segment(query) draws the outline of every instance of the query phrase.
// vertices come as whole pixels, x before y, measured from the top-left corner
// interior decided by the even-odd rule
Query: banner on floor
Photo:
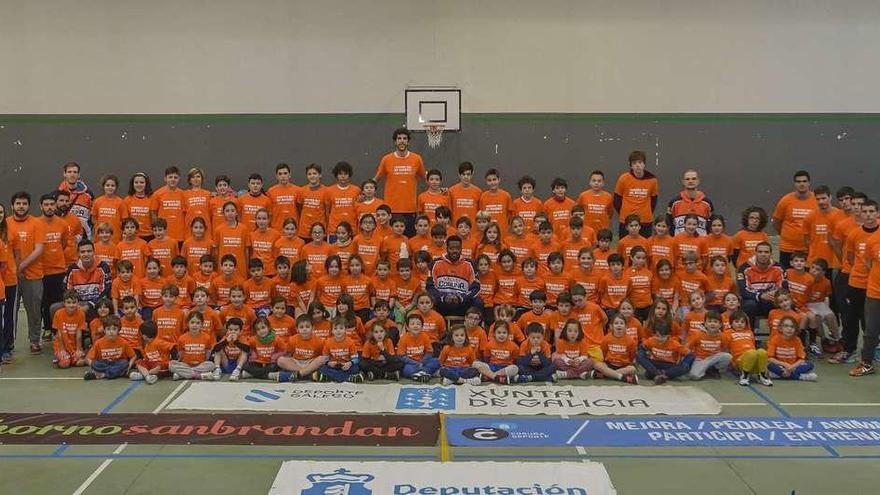
[[[448,417],[446,421],[447,436],[451,445],[473,447],[558,447],[567,446],[600,447],[765,446],[880,446],[880,419],[873,417],[813,417],[779,418],[757,417],[701,418],[672,417],[659,419],[647,418],[605,419],[539,419],[523,418],[510,421],[475,418]]]
[[[491,414],[524,415],[650,415],[655,414],[678,415],[715,415],[721,412],[721,405],[706,392],[689,386],[642,387],[634,386],[569,386],[553,385],[473,386],[465,385],[453,387],[389,384],[361,385],[352,384],[304,383],[279,384],[195,382],[167,407],[173,410],[239,410],[337,413],[345,412],[374,413],[398,412],[409,413]]]
[[[345,416],[290,414],[82,414],[52,414],[0,413],[0,444],[192,444],[215,445],[296,445],[435,446],[439,435],[439,416],[385,415],[349,415]]]
[[[535,494],[586,495],[616,495],[607,472],[602,464],[593,462],[573,463],[528,463],[464,462],[447,463],[431,462],[408,463],[404,462],[379,462],[345,463],[290,461],[283,462],[268,495],[465,495]]]

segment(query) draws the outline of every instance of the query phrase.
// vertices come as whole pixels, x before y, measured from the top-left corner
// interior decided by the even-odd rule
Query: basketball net
[[[442,142],[443,137],[443,133],[445,126],[441,124],[432,124],[426,125],[424,127],[426,133],[428,146],[433,149],[439,147]]]

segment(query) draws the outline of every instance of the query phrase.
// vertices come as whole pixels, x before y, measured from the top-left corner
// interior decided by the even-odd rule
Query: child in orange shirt
[[[631,284],[629,278],[625,276],[623,271],[624,265],[623,259],[621,255],[615,253],[608,257],[609,272],[602,277],[599,282],[599,288],[600,305],[608,316],[612,316],[616,311],[619,306],[621,301],[629,296]]]
[[[269,228],[269,213],[267,209],[262,208],[256,212],[254,219],[255,223],[255,229],[248,235],[248,245],[250,249],[250,255],[251,259],[256,258],[263,262],[265,276],[271,278],[275,276],[274,263],[274,244],[280,237],[279,231]]]
[[[730,318],[736,311],[741,309],[741,300],[737,293],[727,293],[724,298],[724,310],[721,314],[724,330],[730,329]]]
[[[297,222],[292,218],[286,218],[282,225],[281,236],[274,241],[272,252],[274,257],[284,256],[290,260],[290,263],[294,263],[301,258],[302,249],[305,245],[302,239],[297,236]]]
[[[684,220],[684,230],[673,237],[673,248],[674,264],[679,272],[686,267],[684,262],[687,254],[695,255],[697,262],[697,270],[704,271],[706,256],[705,238],[700,236],[698,232],[699,218],[693,214],[687,214]]]
[[[414,229],[415,227],[415,234],[407,242],[408,253],[410,258],[413,258],[418,251],[427,250],[429,247],[432,241],[430,233],[431,224],[428,218],[423,215],[419,215],[415,220]]]
[[[583,288],[588,301],[599,304],[599,282],[603,275],[608,273],[607,268],[604,272],[595,270],[594,259],[594,249],[584,247],[578,252],[578,264],[576,268],[569,271],[572,281],[571,287],[579,286]]]
[[[396,352],[404,364],[401,372],[402,376],[427,384],[440,368],[440,361],[433,355],[433,343],[427,334],[422,332],[424,324],[424,319],[417,311],[408,314],[405,321],[407,332],[401,336]]]
[[[129,218],[122,221],[123,238],[117,245],[119,260],[126,260],[132,263],[134,276],[138,278],[143,276],[145,269],[145,261],[150,255],[150,248],[145,240],[137,236],[139,225],[136,220]]]
[[[336,227],[332,236],[334,241],[330,246],[330,251],[331,255],[339,256],[342,263],[341,271],[346,272],[348,268],[349,261],[352,255],[356,253],[356,247],[354,240],[353,230],[351,224],[346,221],[342,221]]]
[[[446,332],[446,325],[445,320],[441,314],[434,309],[435,306],[433,298],[424,291],[416,296],[416,307],[415,311],[422,317],[423,321],[421,333],[427,336],[432,343],[435,356],[439,355],[441,345],[438,343],[445,340]]]
[[[202,288],[208,291],[209,301],[211,301],[210,293],[212,280],[217,274],[214,269],[216,262],[215,258],[211,254],[206,254],[199,258],[198,263],[198,269],[196,273],[192,275],[196,288]]]
[[[604,190],[605,182],[604,172],[600,170],[593,170],[590,175],[589,182],[589,188],[581,193],[578,197],[577,203],[585,208],[585,223],[595,230],[606,229],[610,227],[611,218],[614,212],[613,197],[608,191]]]
[[[394,345],[387,335],[385,326],[381,323],[374,323],[366,329],[366,339],[361,352],[360,366],[368,381],[383,379],[398,381],[404,365],[403,361],[396,355]]]
[[[331,324],[329,320],[330,314],[325,307],[325,306],[318,301],[314,301],[308,305],[307,314],[311,316],[313,327],[313,333],[315,336],[325,340],[331,338]]]
[[[293,309],[291,316],[297,316],[303,314],[310,314],[307,309],[312,302],[312,296],[314,292],[314,280],[310,276],[310,267],[306,260],[301,259],[292,264],[291,268],[290,285],[290,293],[287,298],[289,315]]]
[[[511,251],[505,249],[498,255],[498,263],[495,270],[497,275],[498,283],[498,290],[495,296],[495,300],[496,306],[506,304],[515,305],[519,295],[518,283],[519,274],[516,265],[516,258]]]
[[[583,331],[579,321],[575,318],[566,319],[556,341],[556,351],[553,355],[552,361],[557,370],[554,375],[558,379],[586,379],[590,377],[594,364],[602,362],[602,354],[599,347],[590,345],[584,338]]]
[[[800,312],[806,312],[806,305],[809,300],[810,296],[811,287],[814,281],[813,277],[806,268],[807,254],[802,251],[796,251],[791,254],[790,268],[785,271],[785,282],[784,286],[788,289],[792,297],[794,309]]]
[[[245,342],[253,335],[252,326],[257,317],[253,309],[245,305],[245,299],[246,297],[244,287],[237,285],[231,288],[229,292],[229,304],[221,308],[219,315],[220,320],[224,325],[230,319],[234,317],[241,318],[244,324],[242,330],[242,335]]]
[[[625,260],[631,259],[630,252],[634,247],[639,246],[646,248],[650,245],[650,240],[640,235],[641,225],[638,215],[632,214],[626,217],[624,224],[626,225],[627,235],[618,240],[618,254]]]
[[[510,227],[505,238],[505,244],[515,255],[519,259],[524,259],[528,257],[537,257],[533,248],[534,240],[531,234],[527,234],[526,226],[522,217],[515,216],[510,219]]]
[[[698,268],[698,257],[696,253],[688,251],[682,256],[684,269],[677,272],[678,284],[679,301],[681,305],[678,312],[679,319],[683,319],[690,309],[689,302],[691,293],[697,290],[701,290],[705,294],[709,289],[708,279],[704,273]]]
[[[447,191],[442,189],[442,173],[436,169],[432,169],[427,172],[426,179],[428,189],[418,195],[417,202],[417,210],[419,214],[427,216],[431,223],[436,222],[435,211],[440,206],[450,207],[450,197]]]
[[[770,332],[770,338],[774,337],[778,332],[781,319],[785,316],[789,316],[795,319],[798,323],[798,328],[802,330],[802,324],[800,314],[795,310],[793,300],[790,292],[784,289],[780,289],[777,293],[774,302],[776,307],[768,313],[767,321]]]
[[[260,259],[252,258],[248,264],[250,277],[243,285],[246,296],[246,304],[255,311],[256,316],[267,316],[271,310],[270,303],[275,294],[275,282],[264,276],[264,264]]]
[[[312,299],[320,302],[326,307],[331,307],[335,305],[337,299],[342,292],[344,282],[341,270],[341,259],[334,255],[329,257],[325,261],[325,275],[316,280]]]
[[[501,252],[505,249],[501,239],[501,230],[499,224],[493,222],[488,224],[482,234],[481,242],[478,245],[476,253],[477,256],[486,255],[493,263],[497,263]]]
[[[308,379],[312,377],[314,373],[327,363],[329,357],[323,355],[324,339],[314,335],[312,318],[305,313],[296,318],[296,334],[289,338],[287,352],[290,356],[280,356],[277,361],[277,365],[283,370],[279,373],[279,382],[294,382],[303,378]]]
[[[158,338],[172,342],[176,341],[181,334],[185,332],[186,326],[186,320],[183,310],[178,307],[177,302],[179,294],[179,289],[174,284],[165,284],[161,289],[161,294],[162,306],[155,308],[151,316],[153,321],[156,322],[158,331]]]
[[[731,261],[734,248],[732,237],[725,235],[726,223],[724,217],[718,214],[713,214],[709,219],[709,233],[703,240],[705,251],[707,258],[711,263],[706,266],[707,276],[712,268],[711,260],[716,257],[722,257],[727,262]]]
[[[326,364],[321,367],[317,373],[317,381],[333,381],[339,383],[343,382],[362,383],[365,379],[359,368],[359,357],[357,344],[347,335],[345,319],[337,317],[332,320],[332,336],[325,341],[322,353],[328,360]]]
[[[659,215],[654,219],[653,226],[653,236],[648,240],[649,248],[650,267],[656,271],[657,264],[662,260],[668,260],[671,264],[674,260],[674,238],[669,235],[669,227],[665,215]]]
[[[524,225],[527,232],[532,232],[535,225],[535,216],[543,210],[543,205],[540,199],[534,196],[534,191],[536,187],[535,179],[527,175],[520,178],[517,183],[521,196],[515,199],[512,203],[512,214],[518,216],[524,221]]]
[[[317,278],[323,276],[326,272],[326,261],[332,254],[332,248],[326,241],[325,226],[321,223],[313,223],[310,229],[311,241],[302,248],[302,257],[308,262],[311,267],[311,276]]]
[[[632,303],[629,299],[624,299],[618,308],[617,314],[621,314],[626,322],[626,336],[631,337],[638,343],[646,337],[643,324],[639,319],[635,317],[635,309]],[[647,316],[650,316],[651,307],[648,308]]]
[[[167,282],[176,285],[179,291],[177,304],[183,309],[189,309],[192,305],[192,294],[196,287],[194,278],[188,274],[187,261],[183,256],[177,256],[172,259],[172,271],[171,275],[167,277]]]
[[[549,221],[557,232],[561,231],[568,222],[571,217],[571,210],[575,205],[575,201],[567,196],[567,181],[558,177],[551,182],[551,190],[553,195],[544,202],[543,211],[547,216]]]
[[[539,325],[545,330],[545,337],[548,342],[551,342],[554,336],[553,329],[551,324],[553,319],[551,312],[546,310],[546,294],[543,290],[537,289],[531,292],[528,297],[530,310],[523,313],[517,318],[517,325],[521,328],[525,328],[534,323]]]
[[[656,299],[648,318],[645,323],[643,331],[643,340],[654,335],[654,327],[663,322],[667,328],[669,328],[672,335],[681,335],[681,326],[674,319],[670,304],[665,299]]]
[[[544,338],[545,328],[536,321],[528,325],[525,330],[527,337],[519,349],[519,357],[515,360],[519,373],[516,379],[517,383],[524,383],[536,381],[554,382],[554,368],[551,359],[551,348]]]
[[[267,317],[271,329],[277,337],[283,340],[287,340],[295,334],[296,328],[295,319],[287,314],[287,307],[285,298],[276,296],[272,298],[270,306],[270,312]]]
[[[344,293],[339,295],[335,303],[335,315],[334,320],[339,319],[343,320],[346,326],[346,330],[347,336],[357,345],[359,352],[364,341],[365,335],[365,329],[362,320],[356,316],[353,310],[353,300],[349,294]]]
[[[351,183],[350,179],[353,174],[353,167],[345,161],[336,162],[331,172],[337,181],[326,189],[325,196],[327,204],[328,222],[327,228],[330,233],[330,243],[334,242],[333,236],[341,222],[346,222],[349,226],[349,238],[353,238],[350,226],[357,223],[356,202],[361,193],[360,187]]]
[[[797,337],[798,322],[790,316],[783,316],[780,322],[778,334],[770,339],[767,350],[768,358],[768,369],[772,378],[780,378],[813,382],[817,380],[817,374],[813,371],[814,365],[807,360],[803,344]]]
[[[171,360],[168,367],[173,380],[187,379],[196,380],[214,380],[215,376],[212,372],[215,368],[214,362],[210,360],[210,355],[215,342],[214,337],[202,331],[203,325],[203,315],[198,312],[191,312],[186,318],[186,326],[188,330],[177,338],[177,347],[179,354],[178,360]]]
[[[719,378],[730,367],[732,360],[731,354],[724,351],[721,333],[723,325],[721,316],[716,311],[708,311],[705,316],[703,324],[703,330],[692,334],[688,337],[687,346],[694,352],[695,358],[690,370],[689,375],[692,380],[701,380],[705,375],[709,374],[714,377]]]
[[[707,274],[707,278],[709,290],[708,295],[707,308],[714,311],[720,312],[724,310],[724,299],[727,293],[738,293],[738,287],[731,277],[728,259],[722,256],[714,256],[709,258],[709,271]]]
[[[374,275],[376,265],[380,258],[381,239],[380,235],[376,233],[376,221],[372,212],[360,217],[359,225],[360,233],[353,239],[354,249],[354,253],[360,257],[363,264],[363,273],[368,276]]]
[[[480,385],[480,372],[473,365],[476,359],[476,348],[471,344],[465,325],[454,325],[450,331],[450,343],[445,346],[440,353],[439,360],[441,367],[439,371],[444,386],[461,384]]]
[[[359,225],[364,216],[371,215],[375,218],[379,210],[382,206],[387,206],[384,201],[376,196],[377,184],[373,179],[367,179],[361,183],[362,200],[355,204],[355,209]],[[385,228],[388,227],[386,218]],[[386,212],[390,214],[390,210]],[[381,235],[379,240],[381,241]]]
[[[485,180],[487,188],[481,195],[479,203],[479,210],[488,212],[494,222],[495,220],[499,225],[508,226],[508,218],[512,205],[512,200],[509,193],[500,187],[501,178],[498,170],[491,168],[485,173]]]
[[[204,256],[212,254],[214,247],[214,243],[208,234],[208,227],[205,219],[201,217],[195,217],[190,223],[190,236],[183,243],[180,253],[187,261],[187,265],[189,268],[189,273],[192,277],[199,272],[200,265],[200,261]]]
[[[414,297],[421,290],[419,281],[412,275],[412,261],[408,258],[403,258],[398,263],[398,275],[394,282],[395,292],[394,296],[395,308],[394,307],[395,320],[402,324],[405,321],[404,316],[415,307],[415,302]]]
[[[637,340],[626,334],[626,318],[621,314],[617,314],[609,322],[609,333],[603,338],[600,348],[603,360],[594,360],[593,368],[605,377],[636,385],[639,383],[635,363],[637,358],[638,346]],[[599,377],[593,373],[594,379]]]
[[[84,374],[84,380],[105,379],[112,379],[128,375],[129,370],[135,362],[135,352],[127,341],[118,337],[120,322],[116,315],[105,316],[102,323],[105,335],[94,344],[87,355],[86,360],[91,369]]]
[[[285,163],[280,163],[275,167],[276,183],[268,189],[266,194],[270,198],[272,206],[271,211],[272,222],[271,227],[276,230],[282,231],[284,222],[288,219],[297,219],[298,215],[297,204],[300,200],[300,188],[291,182],[291,173],[290,166]]]
[[[140,293],[141,317],[145,320],[152,320],[152,312],[162,304],[162,288],[166,285],[166,280],[160,275],[161,267],[160,262],[156,259],[151,257],[146,260],[145,269],[146,276],[140,280],[141,294]]]
[[[258,317],[252,326],[253,332],[251,336],[246,342],[250,349],[248,360],[243,364],[242,378],[266,379],[278,382],[280,377],[279,368],[276,363],[278,358],[286,352],[287,348],[286,339],[277,336],[272,329],[270,324],[266,317]]]
[[[515,362],[519,355],[519,348],[515,343],[509,340],[509,324],[504,320],[495,322],[491,337],[483,350],[482,359],[474,362],[473,367],[480,371],[481,375],[488,380],[504,384],[512,383],[519,373],[519,369]]]
[[[224,330],[223,323],[219,316],[219,312],[208,306],[209,295],[208,290],[202,287],[197,287],[193,293],[193,305],[190,311],[197,311],[203,314],[204,320],[203,331],[215,336],[216,340],[222,338]]]
[[[750,318],[741,310],[737,310],[730,317],[731,328],[722,332],[722,347],[732,355],[734,365],[740,372],[738,383],[742,386],[749,386],[751,377],[756,376],[759,383],[766,386],[772,386],[772,382],[767,375],[768,365],[768,355],[766,350],[757,348],[754,334],[749,326]]]
[[[431,256],[427,251],[420,251],[415,253],[415,255],[413,259],[415,264],[414,274],[413,275],[418,281],[420,291],[426,291],[427,280],[430,275],[430,265],[432,261]]]
[[[400,332],[396,323],[394,320],[390,318],[391,312],[390,307],[387,300],[379,299],[374,302],[373,310],[374,318],[370,320],[365,324],[365,328],[370,328],[376,324],[380,324],[386,329],[386,334],[390,339],[395,346],[399,342]]]
[[[79,305],[80,299],[77,291],[69,290],[64,293],[63,300],[63,308],[57,310],[53,315],[52,326],[54,337],[53,341],[54,363],[57,367],[64,369],[73,366],[83,366],[87,365],[83,348],[83,334],[87,329],[85,313]]]
[[[609,272],[608,259],[615,252],[611,249],[611,245],[613,237],[612,231],[608,229],[602,229],[597,234],[596,248],[592,252],[594,261],[593,264],[593,270],[599,275]]]
[[[492,269],[492,264],[489,257],[485,254],[477,257],[476,261],[477,271],[477,277],[480,284],[480,291],[479,295],[483,303],[484,310],[483,313],[483,320],[487,325],[491,325],[494,321],[495,294],[498,292],[498,282],[496,273]]]
[[[152,257],[160,261],[161,271],[160,275],[167,278],[171,273],[171,260],[178,255],[178,240],[167,237],[167,221],[163,218],[157,218],[153,223],[153,233],[154,237],[148,244]]]
[[[179,169],[175,165],[165,169],[164,175],[165,179],[165,185],[154,192],[151,198],[150,211],[154,227],[157,219],[162,218],[167,222],[168,237],[177,241],[182,241],[185,237],[186,198],[184,192],[178,187],[180,175]]]
[[[111,279],[116,276],[116,264],[119,259],[118,240],[114,242],[111,239],[113,232],[113,228],[107,223],[103,223],[97,226],[97,240],[94,245],[95,259],[98,262],[104,261],[111,268]]]
[[[384,236],[380,244],[380,257],[388,260],[392,267],[397,267],[402,259],[406,259],[410,258],[411,254],[409,249],[408,240],[404,235],[406,224],[405,218],[396,214],[391,220],[391,232]]]
[[[349,295],[353,301],[352,309],[362,321],[368,321],[370,317],[372,303],[371,296],[373,292],[372,280],[363,273],[364,265],[362,258],[358,255],[354,254],[349,261],[348,274],[344,279],[343,292]]]
[[[122,300],[121,304],[122,308],[122,316],[120,320],[121,324],[120,329],[119,336],[130,344],[133,349],[142,351],[140,329],[143,324],[143,319],[139,316],[138,311],[137,303],[134,297],[130,296],[126,296]]]
[[[231,186],[230,177],[221,174],[215,177],[215,189],[209,201],[209,208],[211,218],[209,222],[213,232],[226,221],[224,210],[224,206],[231,201],[237,210],[238,204],[235,191]]]
[[[533,250],[539,261],[539,273],[543,276],[549,273],[549,268],[548,263],[550,255],[556,251],[564,261],[564,256],[562,256],[562,249],[558,242],[553,237],[553,231],[552,226],[549,222],[543,221],[537,226],[537,240],[533,242]],[[573,263],[571,266],[575,266]]]
[[[521,275],[517,278],[516,283],[517,291],[515,303],[518,309],[517,313],[517,318],[528,311],[531,306],[531,301],[530,296],[533,292],[538,291],[545,293],[546,286],[544,280],[538,277],[537,273],[538,263],[535,258],[530,257],[523,260],[521,264]]]
[[[161,376],[169,376],[168,368],[170,360],[177,357],[176,342],[170,342],[157,338],[157,329],[155,323],[151,321],[142,323],[138,329],[140,334],[142,350],[142,357],[135,361],[136,370],[129,373],[129,378],[134,381],[143,380],[149,385],[155,384]]]
[[[656,385],[660,385],[671,379],[686,375],[690,370],[695,357],[686,346],[670,335],[671,328],[666,325],[665,321],[661,320],[653,327],[654,336],[647,338],[639,347],[637,353],[637,361],[644,370],[646,378],[653,380]]]
[[[238,198],[241,213],[239,220],[250,232],[256,228],[256,223],[255,221],[257,212],[262,209],[268,210],[272,208],[272,201],[267,195],[263,188],[263,180],[261,175],[257,173],[253,173],[249,175],[247,184],[248,192]]]
[[[113,308],[112,301],[103,297],[97,301],[95,305],[95,308],[97,316],[89,323],[89,332],[83,339],[83,350],[89,349],[95,342],[104,336],[103,327],[103,318],[113,314]]]
[[[211,298],[218,307],[226,306],[229,302],[231,288],[244,284],[244,279],[238,275],[238,270],[236,269],[237,261],[234,255],[228,254],[221,257],[220,270],[220,274],[212,278],[210,288]]]
[[[380,259],[375,266],[375,272],[372,278],[371,283],[372,288],[371,299],[377,300],[384,300],[388,303],[390,308],[395,308],[395,303],[394,298],[396,294],[396,290],[394,280],[390,275],[391,267],[390,263],[384,259]]]
[[[764,242],[768,242],[769,238],[764,230],[768,221],[768,215],[764,209],[756,206],[752,206],[743,210],[741,223],[742,229],[735,234],[732,241],[734,263],[737,268],[746,263],[749,259],[755,255],[755,251],[758,244]]]
[[[474,221],[478,208],[479,201],[482,193],[481,189],[477,186],[472,184],[472,180],[474,168],[471,162],[465,161],[459,164],[458,169],[459,182],[449,188],[450,202],[450,206],[453,212],[453,217],[457,219],[464,217]]]
[[[806,326],[811,329],[815,329],[825,340],[825,351],[831,354],[836,354],[844,350],[840,342],[840,332],[836,316],[830,308],[829,299],[832,293],[831,285],[826,276],[826,272],[829,268],[826,260],[822,258],[816,258],[808,270],[813,278],[809,300],[806,306],[807,310],[806,317],[811,319]],[[824,325],[828,332],[820,332]]]
[[[549,307],[555,308],[557,299],[560,294],[569,290],[573,282],[571,277],[564,270],[564,261],[562,255],[558,252],[551,252],[548,257],[546,262],[548,269],[542,277],[545,284],[545,290],[547,294],[547,303]]]
[[[583,248],[592,247],[595,243],[595,235],[592,230],[586,231],[583,224],[583,220],[579,217],[575,216],[568,220],[569,230],[569,234],[564,238],[560,240],[560,249],[567,264],[574,265],[577,261],[577,255]]]
[[[706,299],[704,293],[700,290],[696,290],[689,295],[690,310],[685,316],[682,322],[682,331],[681,340],[686,341],[690,340],[692,336],[704,331],[703,325],[706,317],[705,301]]]
[[[672,263],[668,260],[662,258],[656,265],[656,270],[657,276],[652,279],[652,292],[655,301],[659,299],[666,301],[671,308],[673,313],[677,313],[679,306],[679,282],[673,271]]]

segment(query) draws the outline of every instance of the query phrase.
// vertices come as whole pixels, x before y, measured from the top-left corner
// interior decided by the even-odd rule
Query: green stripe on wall
[[[483,114],[462,114],[462,124],[475,123],[538,122],[633,123],[743,123],[766,122],[795,123],[880,123],[880,113],[683,113],[606,113],[584,114],[544,113],[483,113]],[[372,123],[390,125],[401,125],[403,118],[402,113],[353,113],[349,114],[178,114],[132,115],[124,114],[78,115],[0,115],[0,125],[123,124],[231,124],[254,123]]]

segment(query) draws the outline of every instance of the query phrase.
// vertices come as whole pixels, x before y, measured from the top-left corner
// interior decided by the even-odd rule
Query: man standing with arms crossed
[[[787,270],[790,266],[791,255],[796,251],[802,251],[807,252],[808,247],[805,243],[804,234],[805,234],[804,221],[810,214],[818,208],[814,195],[810,189],[810,174],[806,171],[800,170],[794,173],[794,191],[783,196],[778,202],[773,214],[773,224],[780,237],[779,248],[780,252],[779,261],[783,270]]]
[[[43,223],[29,214],[29,210],[31,198],[30,194],[24,191],[14,193],[11,199],[13,216],[7,219],[9,240],[17,266],[19,291],[26,311],[28,323],[28,334],[31,354],[41,354],[41,303],[43,295],[43,271],[41,259],[44,250],[45,234]]]

